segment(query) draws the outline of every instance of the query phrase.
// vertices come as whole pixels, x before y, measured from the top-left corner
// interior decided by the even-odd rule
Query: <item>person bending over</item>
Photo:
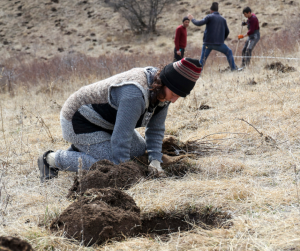
[[[150,165],[148,167],[149,172],[158,176],[164,176],[164,172],[161,167],[162,159],[162,141],[164,137],[165,123],[169,105],[175,102],[180,97],[185,97],[189,95],[201,73],[202,67],[197,59],[183,58],[182,60],[167,65],[160,72],[156,67],[137,68],[118,74],[104,80],[82,87],[68,98],[62,108],[60,118],[63,138],[72,144],[68,150],[47,151],[38,158],[38,164],[41,182],[57,176],[59,171],[70,171],[77,172],[79,167],[79,157],[82,161],[80,165],[83,170],[88,170],[92,164],[100,160],[109,160],[116,164],[122,163],[144,154],[146,149],[148,152]],[[134,129],[139,127],[145,127],[145,139]]]

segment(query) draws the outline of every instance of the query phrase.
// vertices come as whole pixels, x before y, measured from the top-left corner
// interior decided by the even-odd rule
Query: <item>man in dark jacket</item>
[[[214,50],[218,51],[226,55],[229,64],[232,71],[237,69],[234,60],[233,56],[232,51],[228,46],[224,44],[224,40],[229,36],[229,30],[227,24],[226,19],[221,16],[218,11],[218,3],[213,1],[211,8],[210,7],[211,14],[208,15],[203,19],[199,21],[195,19],[191,14],[188,15],[189,19],[193,22],[194,25],[198,26],[207,25],[204,33],[203,42],[202,52],[200,62],[203,67],[207,59],[211,51]]]
[[[252,53],[252,51],[256,45],[259,40],[260,40],[259,23],[258,19],[254,13],[252,13],[251,8],[247,7],[243,9],[243,12],[244,16],[248,18],[247,22],[242,22],[242,26],[243,26],[247,25],[248,31],[245,35],[240,34],[237,39],[241,39],[248,36],[248,38],[246,42],[242,51],[242,57],[243,55],[242,62],[242,68],[249,65]]]
[[[179,25],[176,30],[174,42],[175,43],[174,54],[174,62],[177,61],[182,60],[180,59],[184,58],[184,53],[187,42],[187,27],[189,26],[190,20],[189,21],[188,17],[184,17],[182,21],[182,25]]]

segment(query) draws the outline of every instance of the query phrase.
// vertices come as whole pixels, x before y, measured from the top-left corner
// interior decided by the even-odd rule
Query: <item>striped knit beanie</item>
[[[181,97],[185,97],[190,94],[190,91],[194,88],[195,84],[199,77],[202,69],[202,64],[201,66],[198,59],[184,58],[179,61],[171,63],[164,67],[160,74],[160,78],[163,84],[167,86],[170,90]]]

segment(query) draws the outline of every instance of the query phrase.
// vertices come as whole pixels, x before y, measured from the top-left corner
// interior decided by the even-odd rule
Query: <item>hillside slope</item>
[[[181,22],[182,17],[190,12],[198,19],[203,18],[209,9],[211,3],[203,0],[176,1],[165,9],[160,18],[157,25],[158,34],[147,35],[134,35],[123,18],[102,0],[63,1],[59,0],[1,0],[0,5],[0,53],[2,57],[22,52],[34,57],[47,59],[62,53],[80,52],[92,56],[97,56],[102,54],[120,51],[126,51],[126,53],[156,53],[168,51],[172,53],[174,33],[176,28]],[[252,1],[248,0],[233,1],[221,0],[219,6],[220,12],[227,20],[231,32],[227,42],[233,48],[237,42],[236,38],[241,28],[242,8],[249,5],[257,15],[262,26],[261,31],[262,35],[278,32],[285,26],[285,22],[298,16],[299,3],[295,1],[279,0]],[[188,46],[201,46],[204,27],[199,28],[192,24],[188,29]]]

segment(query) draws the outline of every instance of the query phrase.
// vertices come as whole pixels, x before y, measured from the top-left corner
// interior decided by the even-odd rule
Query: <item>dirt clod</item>
[[[70,198],[79,193],[84,192],[89,189],[94,188],[109,188],[107,187],[116,188],[129,188],[133,184],[139,181],[141,178],[146,176],[146,168],[132,161],[131,161],[117,165],[115,165],[111,162],[107,160],[102,160],[92,165],[89,171],[83,171],[81,177],[81,185],[80,182],[80,177],[78,176],[75,177],[73,185],[70,189],[67,197]]]
[[[201,104],[199,108],[199,110],[206,110],[212,108],[210,106],[205,104]]]
[[[284,65],[280,62],[274,62],[270,64],[267,64],[264,68],[264,69],[271,70],[277,70],[279,72],[287,73],[289,72],[293,72],[297,70],[293,67],[286,65]]]
[[[101,189],[92,189],[80,194],[77,201],[73,203],[57,218],[52,221],[50,228],[53,231],[62,230],[67,233],[67,237],[71,237],[84,242],[85,245],[91,245],[95,243],[99,244],[104,242],[109,239],[114,238],[119,240],[127,236],[131,236],[137,234],[139,231],[137,226],[141,226],[140,214],[140,210],[137,206],[132,197],[118,189],[110,188],[105,188]]]
[[[7,237],[1,236],[0,239],[0,250],[3,251],[33,251],[33,249],[30,244],[25,241],[15,237]]]

